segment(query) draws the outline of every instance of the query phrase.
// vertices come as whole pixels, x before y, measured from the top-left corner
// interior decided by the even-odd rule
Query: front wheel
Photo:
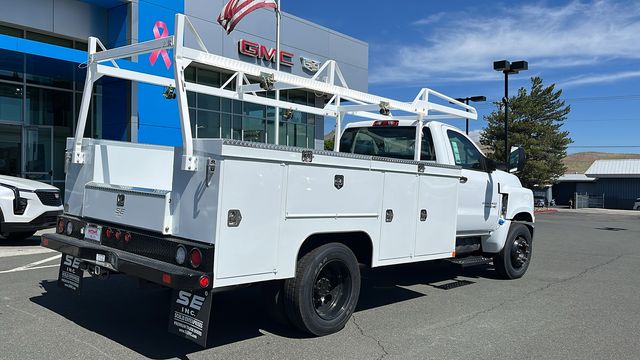
[[[525,224],[516,223],[512,223],[509,230],[505,244],[501,252],[495,255],[493,260],[494,266],[499,275],[506,279],[516,279],[522,277],[526,272],[530,263],[532,254],[532,238],[531,233]]]
[[[286,280],[284,284],[284,301],[285,311],[290,321],[301,330],[317,336],[327,335],[341,330],[350,318],[357,304],[360,290],[360,274],[357,259],[351,250],[343,244],[337,243],[329,243],[315,249],[306,254],[298,261],[295,278]]]

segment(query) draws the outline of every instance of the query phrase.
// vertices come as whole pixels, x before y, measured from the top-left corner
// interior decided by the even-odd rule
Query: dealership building
[[[186,13],[211,53],[275,68],[275,16],[272,10],[259,9],[245,18],[231,34],[227,35],[215,21],[226,0],[21,0],[4,7],[0,15],[0,174],[28,177],[62,187],[64,183],[64,158],[66,138],[72,136],[78,115],[85,76],[88,36],[95,36],[108,48],[130,44],[173,33],[175,13]],[[85,135],[97,138],[177,146],[181,145],[177,100],[167,100],[162,96],[165,88],[104,77],[95,86]],[[281,70],[308,77],[313,76],[319,64],[330,59],[336,60],[350,88],[366,91],[368,79],[368,44],[297,17],[282,13]],[[199,94],[188,94],[193,136],[200,138],[230,138],[250,141],[274,143],[275,108]],[[296,112],[280,119],[279,142],[287,145],[312,148],[323,148],[324,119],[320,116]],[[160,56],[155,60],[150,53],[126,60],[130,68],[156,75],[173,77],[172,53],[168,58]],[[187,81],[220,86],[230,75],[218,69],[190,66],[186,72]],[[283,90],[280,97],[295,103],[321,107],[326,99],[323,95],[297,90]]]

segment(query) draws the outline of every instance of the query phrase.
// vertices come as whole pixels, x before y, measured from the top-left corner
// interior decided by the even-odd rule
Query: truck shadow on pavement
[[[140,288],[136,280],[122,275],[116,275],[105,281],[85,276],[80,294],[76,295],[58,286],[56,281],[47,280],[40,283],[44,293],[29,300],[58,314],[84,328],[118,343],[146,357],[157,359],[178,358],[186,359],[189,354],[204,350],[197,345],[167,332],[171,291],[160,288]],[[405,287],[432,285],[421,289],[446,289],[432,284],[455,281],[460,275],[466,279],[459,283],[465,285],[475,283],[469,278],[493,278],[493,272],[489,266],[462,269],[445,262],[428,262],[373,269],[364,269],[362,273],[362,283],[360,299],[356,312],[384,306],[426,296],[423,291],[414,291]],[[262,336],[266,333],[289,338],[304,338],[308,336],[288,326],[280,324],[268,317],[259,287],[249,287],[214,295],[208,349]]]
[[[40,236],[35,236],[25,239],[16,240],[0,236],[0,248],[5,247],[22,247],[33,248],[40,247]]]

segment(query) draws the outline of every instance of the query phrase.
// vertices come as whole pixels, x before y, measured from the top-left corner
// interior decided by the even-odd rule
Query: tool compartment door
[[[225,159],[221,167],[222,175],[219,215],[219,235],[216,240],[216,268],[214,272],[216,279],[226,279],[238,277],[256,276],[275,273],[278,238],[281,220],[283,175],[287,168],[276,162],[266,162],[245,160]],[[229,211],[239,211],[241,219],[237,227],[228,223]]]
[[[418,178],[417,174],[405,173],[385,172],[384,177],[384,192],[381,213],[381,227],[379,249],[379,260],[383,261],[390,260],[397,260],[410,258],[413,253],[415,234],[416,208],[416,195],[418,187]]]
[[[455,249],[457,218],[457,211],[459,179],[454,177],[445,177],[421,175],[419,180],[418,203],[418,220],[416,226],[415,257],[427,255],[446,254],[450,255]]]

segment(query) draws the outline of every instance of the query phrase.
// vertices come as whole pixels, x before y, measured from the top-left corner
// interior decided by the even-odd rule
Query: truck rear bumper
[[[51,233],[42,235],[41,240],[42,246],[79,258],[81,261],[133,276],[175,289],[192,290],[203,289],[200,285],[200,278],[205,276],[212,280],[212,274],[200,271],[189,269],[172,264],[104,246],[96,243],[60,234]],[[102,259],[104,255],[104,261],[97,261],[98,258]]]

